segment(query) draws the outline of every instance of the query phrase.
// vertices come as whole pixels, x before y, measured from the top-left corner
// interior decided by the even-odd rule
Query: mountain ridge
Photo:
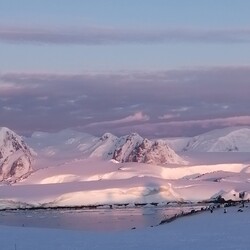
[[[70,130],[65,130],[54,134],[43,133],[35,132],[31,138],[27,139],[28,143],[39,155],[45,159],[57,161],[57,165],[63,162],[59,160],[63,154],[65,160],[66,159],[70,160],[77,159],[94,158],[104,160],[113,160],[119,162],[135,162],[155,164],[167,164],[169,163],[174,164],[185,163],[164,141],[152,141],[142,137],[136,133],[132,133],[124,136],[118,137],[110,133],[106,133],[99,137],[94,136]]]
[[[214,130],[189,138],[177,138],[173,139],[169,138],[163,140],[172,146],[173,149],[178,152],[237,152],[250,152],[250,127],[243,126],[241,127],[230,127],[219,129]]]

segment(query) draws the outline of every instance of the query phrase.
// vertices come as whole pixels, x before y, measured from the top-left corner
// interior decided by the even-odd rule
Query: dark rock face
[[[162,141],[151,141],[145,138],[145,139],[136,134],[130,134],[126,139],[124,143],[120,147],[116,148],[113,155],[113,159],[119,162],[135,162],[153,164],[159,165],[160,164],[166,164],[170,163],[177,164],[185,162],[170,148],[169,148],[167,144]]]
[[[21,137],[12,131],[6,128],[0,128],[0,181],[5,181],[14,182],[28,175],[32,170],[31,164],[32,160],[32,155],[30,150]]]
[[[120,139],[120,144],[116,146],[113,155],[113,159],[119,162],[126,162],[130,161],[128,159],[131,153],[138,147],[142,144],[143,140],[143,138],[137,134],[135,133],[132,134],[121,138]]]

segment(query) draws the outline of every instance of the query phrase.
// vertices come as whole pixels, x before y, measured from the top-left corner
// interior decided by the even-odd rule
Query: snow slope
[[[32,165],[31,167],[32,160],[32,156],[31,149],[23,142],[22,138],[8,128],[2,127],[0,130],[0,181],[4,181],[13,182],[28,175],[32,170]]]
[[[132,249],[136,250],[155,249],[161,250],[166,249],[174,249],[178,250],[182,249],[205,250],[215,249],[226,250],[231,249],[248,250],[250,243],[249,233],[250,227],[249,220],[250,212],[250,208],[245,208],[242,213],[237,212],[238,207],[230,207],[225,215],[222,209],[215,210],[211,215],[209,211],[193,216],[184,217],[173,222],[156,227],[137,230],[133,230],[113,232],[99,232],[77,231],[63,230],[53,229],[23,228],[0,226],[1,242],[1,249],[8,250],[16,249],[21,250],[53,250],[57,249],[64,250],[80,250],[85,249],[108,250],[115,250]]]
[[[78,160],[74,162],[69,162],[59,167],[53,167],[42,169],[35,172],[28,178],[14,185],[4,185],[0,186],[1,197],[0,200],[0,207],[47,206],[67,206],[107,204],[142,203],[178,201],[200,201],[218,197],[219,195],[226,198],[235,200],[239,199],[240,193],[245,192],[245,199],[250,198],[250,168],[248,163],[227,163],[180,166],[175,165],[165,166],[152,165],[140,163],[115,163],[107,161],[99,161],[92,159]]]
[[[72,161],[76,159],[81,159],[86,157],[84,150],[89,148],[89,146],[96,142],[97,138],[93,136],[88,134],[75,131],[70,129],[66,129],[56,133],[37,132],[33,133],[31,137],[26,137],[25,140],[29,146],[37,152],[37,156],[35,157],[35,161],[33,165],[35,169],[43,168],[53,166],[59,166],[67,162]]]
[[[182,152],[183,150],[191,139],[193,138],[191,137],[179,137],[175,138],[162,138],[161,140],[165,141],[175,152]]]
[[[229,127],[227,128],[219,129],[208,132],[201,135],[196,136],[192,138],[186,138],[166,139],[165,141],[176,151],[200,152],[250,152],[250,127]]]

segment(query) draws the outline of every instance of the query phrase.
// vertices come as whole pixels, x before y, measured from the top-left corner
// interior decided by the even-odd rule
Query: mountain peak
[[[1,127],[0,130],[0,181],[7,180],[11,182],[15,181],[20,178],[24,177],[26,175],[32,170],[31,166],[32,156],[31,150],[29,148],[25,143],[21,137],[11,130],[5,127]]]
[[[105,133],[100,137],[100,141],[104,141],[110,139],[110,138],[113,139],[117,137],[111,133],[107,132]]]
[[[165,142],[161,141],[152,141],[146,138],[141,137],[138,133],[132,133],[121,137],[117,137],[110,133],[105,133],[95,144],[90,147],[91,151],[90,156],[91,157],[99,158],[109,160],[114,160],[117,162],[135,162],[155,164],[163,164],[174,163],[172,164],[185,163],[172,149],[171,150]]]
[[[159,165],[160,164],[170,164],[168,163],[177,164],[184,163],[184,162],[173,150],[169,148],[167,144],[162,141],[152,141],[145,138],[139,137],[139,138],[133,146],[130,145],[132,144],[127,145],[127,142],[119,148],[115,150],[113,157],[113,159],[114,159],[120,162],[135,162],[153,164]]]

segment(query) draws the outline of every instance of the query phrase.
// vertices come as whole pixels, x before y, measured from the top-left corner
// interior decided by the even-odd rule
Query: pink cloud
[[[130,115],[121,119],[114,120],[108,121],[104,121],[92,123],[87,125],[86,127],[100,126],[100,125],[104,126],[115,125],[131,123],[138,122],[144,122],[149,120],[151,118],[148,115],[144,114],[141,112],[137,112],[132,115]]]
[[[0,92],[1,94],[10,93],[14,91],[22,89],[22,86],[19,86],[15,84],[9,83],[2,83],[0,82],[1,83],[0,86]]]

